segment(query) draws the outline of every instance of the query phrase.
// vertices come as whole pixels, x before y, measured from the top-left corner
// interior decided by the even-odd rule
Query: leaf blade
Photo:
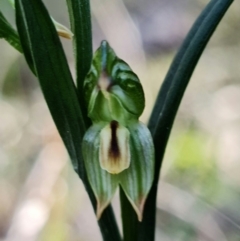
[[[178,108],[190,78],[197,63],[210,38],[224,15],[234,0],[212,0],[206,7],[195,22],[182,46],[174,60],[170,68],[157,98],[156,103],[149,122],[149,127],[154,139],[154,144],[156,152],[156,159],[154,183],[146,203],[146,207],[144,211],[144,218],[142,223],[140,223],[138,228],[139,234],[138,241],[154,241],[155,214],[156,202],[157,186],[160,170],[165,149]],[[173,86],[177,81],[178,85]],[[197,48],[197,52],[193,51]]]
[[[35,1],[33,2],[28,0],[24,1],[16,1],[16,15],[18,30],[20,34],[20,38],[22,43],[28,42],[30,47],[31,55],[33,59],[36,73],[38,77],[47,103],[56,125],[73,161],[74,169],[78,169],[78,164],[77,160],[81,159],[81,153],[77,150],[81,143],[81,139],[86,128],[78,102],[76,91],[73,82],[61,44],[57,35],[53,24],[43,4],[39,1]]]
[[[85,122],[90,126],[91,122],[87,115],[87,110],[83,92],[83,83],[86,76],[90,68],[92,60],[92,38],[91,23],[90,4],[89,0],[66,0],[68,7],[70,19],[71,26],[71,30],[74,34],[73,39],[74,50],[77,81],[77,87],[79,95],[79,99],[81,104],[81,108],[84,114],[85,118]]]
[[[21,53],[22,53],[22,49],[18,34],[17,33],[17,32],[10,24],[4,16],[0,10],[0,38],[3,38],[18,51]]]
[[[33,1],[29,0],[16,0],[16,19],[21,41],[26,59],[34,57],[34,67],[31,69],[37,69],[36,73],[39,77],[43,92],[49,106],[55,122],[67,148],[71,158],[74,162],[74,169],[82,179],[94,208],[96,208],[96,200],[88,181],[82,157],[81,148],[81,144],[83,136],[88,126],[84,120],[78,101],[77,91],[73,83],[72,79],[61,44],[49,15],[43,4],[40,0]],[[121,240],[112,209],[108,207],[103,214],[101,219],[99,220],[99,224],[104,240]],[[58,100],[59,96],[66,101]],[[41,75],[46,71],[46,76]],[[44,63],[46,60],[49,64]],[[64,121],[61,117],[64,116]]]

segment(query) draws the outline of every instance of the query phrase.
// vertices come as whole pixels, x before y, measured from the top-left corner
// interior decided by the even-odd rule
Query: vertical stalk
[[[78,92],[78,96],[81,107],[86,124],[89,126],[91,125],[91,122],[87,115],[87,108],[84,97],[83,90],[83,84],[85,77],[89,70],[91,65],[92,57],[92,34],[91,21],[90,4],[89,0],[66,0],[68,7],[70,19],[71,29],[74,35],[73,38],[73,44],[75,59],[76,75],[76,79]]]
[[[76,66],[77,85],[78,97],[79,101],[83,115],[85,124],[87,129],[91,124],[91,122],[87,115],[87,106],[85,102],[83,90],[83,85],[85,77],[89,70],[91,65],[92,57],[92,36],[91,21],[90,4],[89,0],[66,0],[68,7],[71,25],[71,29],[74,35],[73,39],[74,51]],[[120,241],[121,237],[115,218],[111,205],[105,210],[98,222],[104,241]],[[84,184],[95,211],[96,209],[96,200],[88,181],[86,175],[83,159],[81,165],[82,169],[78,171],[79,177],[83,179]]]
[[[123,232],[123,241],[137,241],[137,224],[138,222],[136,213],[132,207],[132,206],[128,200],[122,188],[120,186],[120,193],[121,211],[122,222]]]

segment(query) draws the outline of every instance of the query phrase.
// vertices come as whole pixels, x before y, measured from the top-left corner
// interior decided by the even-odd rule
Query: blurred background
[[[159,184],[156,235],[156,241],[240,241],[240,23],[240,1],[235,1],[223,19],[203,54],[193,75],[179,110],[165,155]],[[0,38],[0,241],[92,241],[101,240],[100,232],[90,203],[81,181],[74,172],[65,149],[53,123],[36,78],[30,72],[23,57],[5,41]],[[108,40],[119,56],[126,61],[139,76],[145,89],[146,101],[146,108],[141,118],[142,122],[147,122],[160,86],[176,52],[194,21],[209,0],[91,0],[92,13],[93,43],[94,50],[98,47],[102,39]],[[44,0],[51,15],[58,21],[69,27],[69,21],[65,1]],[[9,21],[14,24],[14,12],[7,0],[0,0],[0,8]],[[74,62],[71,41],[62,39],[71,70],[74,76]],[[117,193],[113,203],[119,224],[121,219]]]

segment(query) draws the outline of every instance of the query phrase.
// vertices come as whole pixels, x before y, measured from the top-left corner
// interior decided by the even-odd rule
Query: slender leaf
[[[24,49],[24,55],[27,62],[30,68],[35,75],[36,75],[31,54],[30,51],[30,44],[26,35],[24,38],[27,41],[22,42],[20,41],[19,36],[16,30],[11,27],[11,25],[10,25],[0,11],[0,37],[4,37],[8,42],[20,52],[21,52],[22,54]],[[9,1],[15,10],[15,1],[13,0],[9,0]],[[26,33],[27,32],[22,32],[22,35],[25,35]]]
[[[215,0],[211,1],[197,19],[194,24],[190,30],[181,47],[177,53],[171,65],[163,83],[157,97],[156,103],[152,112],[152,114],[148,125],[151,132],[153,132],[157,125],[161,111],[166,101],[166,97],[168,93],[169,89],[172,84],[174,84],[173,79],[177,74],[179,69],[180,70],[181,70],[180,66],[182,66],[182,62],[186,55],[187,51],[190,53],[189,49],[192,50],[192,43],[194,42],[194,38],[196,39],[197,35],[195,34],[199,34],[199,29],[200,27],[204,28],[203,24],[205,24],[205,19],[210,16],[208,15],[211,13],[212,9],[216,7],[216,2],[217,4],[218,0]],[[191,53],[194,54],[195,62],[196,66],[197,62],[201,55],[200,54],[196,55],[195,54],[195,50]],[[189,70],[189,73],[193,72],[194,68],[190,70],[187,65],[186,68],[188,72]],[[208,42],[206,38],[203,44]],[[200,51],[204,51],[204,46],[201,50],[199,49]],[[203,40],[199,39],[199,43]],[[204,38],[206,37],[205,35]]]
[[[0,10],[0,38],[3,38],[18,51],[22,53],[22,48],[20,42],[19,37],[16,31],[7,20],[4,16]]]
[[[26,59],[33,58],[37,76],[38,76],[43,92],[49,108],[59,132],[66,146],[73,163],[74,168],[82,179],[94,208],[96,208],[96,201],[88,182],[83,162],[81,150],[81,145],[83,136],[87,128],[80,108],[76,89],[73,82],[61,44],[56,32],[55,28],[47,11],[43,4],[40,0],[33,1],[29,0],[16,0],[16,17],[18,30]],[[117,228],[112,210],[109,206],[103,214],[99,222],[102,233],[105,240],[120,240],[119,232]]]
[[[168,72],[158,96],[154,110],[150,119],[149,126],[153,136],[156,153],[155,174],[154,183],[146,204],[143,217],[143,222],[139,223],[138,234],[139,232],[138,241],[154,241],[154,236],[155,222],[156,204],[157,184],[158,182],[160,169],[165,149],[178,108],[188,83],[196,65],[207,43],[224,15],[233,1],[234,0],[212,0],[206,7],[196,21],[183,44],[179,51]]]
[[[81,108],[83,112],[84,116],[86,116],[85,121],[90,127],[91,121],[87,117],[87,110],[83,93],[83,83],[84,79],[90,68],[92,59],[92,41],[91,22],[90,5],[89,0],[66,0],[67,2],[69,13],[71,26],[71,30],[74,35],[73,37],[74,51],[76,62],[77,87],[78,89]]]
[[[45,98],[56,125],[73,161],[74,170],[78,170],[78,162],[81,158],[81,154],[79,148],[85,130],[86,130],[81,111],[78,102],[76,91],[67,63],[62,47],[53,24],[46,10],[41,1],[20,0],[16,2],[16,15],[17,25],[23,47],[25,53],[24,43],[28,43],[34,63],[35,70],[40,82],[43,92]]]

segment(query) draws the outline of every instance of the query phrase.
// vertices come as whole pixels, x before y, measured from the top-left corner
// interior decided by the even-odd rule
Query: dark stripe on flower
[[[114,120],[110,123],[111,133],[111,141],[109,151],[109,157],[115,161],[117,161],[120,157],[120,151],[117,138],[117,134],[118,122]]]

